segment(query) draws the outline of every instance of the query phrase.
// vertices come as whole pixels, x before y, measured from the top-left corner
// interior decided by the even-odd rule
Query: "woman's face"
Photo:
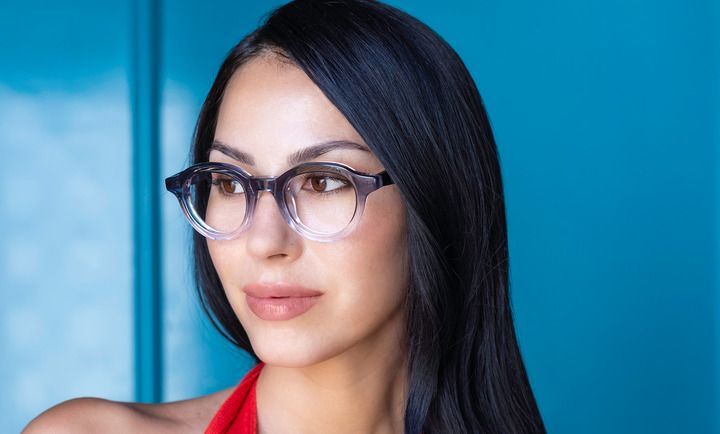
[[[264,191],[258,201],[252,225],[236,239],[221,241],[207,240],[209,252],[230,304],[248,334],[254,350],[260,359],[269,364],[283,366],[304,366],[327,360],[336,356],[354,354],[364,357],[367,351],[398,351],[404,323],[402,305],[407,284],[407,256],[405,207],[396,185],[389,185],[368,195],[364,212],[356,229],[343,239],[327,243],[308,240],[293,230],[284,220],[271,194]],[[277,176],[287,170],[286,157],[295,151],[327,140],[349,140],[368,147],[355,129],[302,70],[271,57],[256,57],[237,70],[226,88],[218,117],[215,140],[252,156],[256,164],[241,163],[217,149],[211,149],[208,160],[236,164],[255,176]],[[322,292],[310,309],[289,319],[262,319],[249,308],[244,286],[258,282],[267,283],[285,282]],[[378,173],[385,169],[369,150],[351,149],[333,150],[311,161],[338,161],[364,173]]]

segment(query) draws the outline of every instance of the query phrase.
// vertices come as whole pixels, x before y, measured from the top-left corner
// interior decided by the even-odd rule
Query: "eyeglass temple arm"
[[[181,193],[182,191],[182,187],[180,183],[179,176],[175,175],[165,179],[165,185],[167,190],[177,195]]]
[[[377,179],[378,188],[384,186],[392,184],[394,184],[394,182],[390,176],[387,172],[388,171],[384,171],[376,175],[380,177],[375,179]]]

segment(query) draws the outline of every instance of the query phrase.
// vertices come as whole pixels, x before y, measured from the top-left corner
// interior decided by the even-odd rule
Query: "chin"
[[[342,353],[345,349],[342,345],[332,346],[326,340],[318,339],[305,339],[295,336],[280,337],[273,333],[249,333],[250,341],[254,352],[260,360],[268,365],[291,368],[297,368],[315,365],[330,359]]]

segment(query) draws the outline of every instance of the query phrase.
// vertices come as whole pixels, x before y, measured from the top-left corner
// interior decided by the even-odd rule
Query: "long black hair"
[[[406,299],[409,391],[405,415],[405,433],[540,433],[545,431],[517,343],[510,304],[508,281],[509,268],[504,197],[496,145],[481,97],[464,63],[444,39],[416,18],[383,3],[367,0],[295,0],[270,12],[258,28],[246,36],[227,55],[202,107],[195,130],[192,155],[194,163],[207,161],[224,90],[232,74],[244,63],[257,56],[272,54],[301,68],[358,131],[397,185],[406,204],[410,276]],[[219,331],[233,343],[256,358],[247,335],[228,302],[203,237],[194,232],[193,245],[195,279],[202,306]]]

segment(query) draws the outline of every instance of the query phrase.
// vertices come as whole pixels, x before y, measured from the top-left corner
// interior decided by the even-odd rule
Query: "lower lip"
[[[250,309],[255,315],[264,320],[273,321],[287,320],[293,318],[302,314],[309,310],[318,300],[320,296],[272,298],[260,298],[251,296],[246,293],[246,301]]]

